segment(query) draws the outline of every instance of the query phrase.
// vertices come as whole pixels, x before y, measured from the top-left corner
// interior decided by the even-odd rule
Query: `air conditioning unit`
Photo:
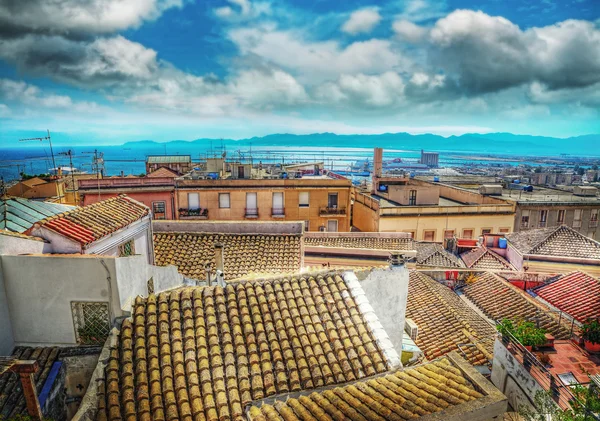
[[[405,322],[405,331],[410,337],[413,341],[417,339],[418,335],[418,328],[416,323],[411,319],[406,319]]]

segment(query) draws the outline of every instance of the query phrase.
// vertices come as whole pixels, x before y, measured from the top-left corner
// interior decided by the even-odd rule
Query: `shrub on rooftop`
[[[581,328],[581,336],[584,340],[592,343],[593,344],[600,344],[600,319],[588,318]]]
[[[543,346],[546,342],[545,330],[535,326],[535,324],[529,321],[523,321],[513,322],[512,320],[505,318],[497,325],[497,330],[503,335],[511,334],[516,339],[524,346]]]

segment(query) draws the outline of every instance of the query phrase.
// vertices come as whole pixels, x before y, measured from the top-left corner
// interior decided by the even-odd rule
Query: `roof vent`
[[[417,339],[418,335],[418,328],[417,324],[411,319],[409,318],[405,320],[405,331],[410,337],[413,341]]]

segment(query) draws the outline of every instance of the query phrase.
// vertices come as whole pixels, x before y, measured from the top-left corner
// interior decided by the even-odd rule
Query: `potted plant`
[[[590,318],[582,325],[581,330],[581,336],[584,341],[584,345],[586,350],[590,352],[600,352],[600,319],[592,319]]]
[[[534,323],[527,321],[522,321],[517,324],[514,335],[525,348],[530,351],[535,347],[544,345],[546,342],[545,329],[537,328]]]

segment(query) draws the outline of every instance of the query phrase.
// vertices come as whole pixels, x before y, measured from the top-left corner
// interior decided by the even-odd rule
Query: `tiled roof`
[[[463,268],[465,266],[462,260],[453,254],[445,250],[441,244],[435,243],[418,242],[414,244],[417,251],[417,264],[421,266],[446,267],[449,268]]]
[[[414,250],[413,241],[411,238],[407,237],[394,238],[368,237],[355,237],[321,236],[317,237],[305,236],[304,240],[305,246],[317,246],[341,248],[351,248],[370,249],[395,251],[406,250]]]
[[[568,226],[563,225],[556,228],[537,229],[521,232],[509,234],[506,237],[510,243],[523,254],[543,255],[561,257],[565,257],[589,259],[596,259],[600,260],[600,243],[592,239],[581,234]]]
[[[198,419],[212,421],[241,420],[244,407],[252,401],[277,394],[342,383],[384,372],[389,369],[376,342],[371,335],[369,326],[360,312],[344,281],[338,274],[320,276],[236,283],[224,287],[196,287],[137,298],[132,313],[132,321],[127,319],[122,322],[117,347],[111,349],[105,372],[105,378],[99,382],[98,420],[143,419],[176,420]]]
[[[141,203],[123,195],[111,198],[52,217],[40,222],[40,226],[54,231],[85,245],[91,243],[131,224],[149,214],[149,208]]]
[[[600,280],[582,272],[577,271],[564,275],[558,280],[535,290],[538,295],[553,306],[565,312],[580,322],[584,322],[588,318],[600,318]]]
[[[22,233],[31,227],[36,223],[46,218],[74,209],[75,207],[67,205],[38,201],[30,200],[22,198],[5,198],[0,201],[0,229]]]
[[[454,351],[461,353],[469,362],[475,365],[485,365],[493,358],[493,346],[496,330],[491,325],[449,288],[443,285],[421,272],[411,271],[407,304],[406,317],[412,319],[418,327],[418,334],[415,342],[428,359],[433,359]],[[464,352],[459,349],[459,343]]]
[[[411,368],[396,371],[390,374],[356,382],[345,386],[312,393],[305,392],[293,397],[278,399],[272,404],[265,403],[248,408],[248,417],[250,421],[260,421],[283,420],[288,421],[327,420],[362,421],[366,420],[381,421],[398,421],[411,419],[438,412],[484,397],[464,374],[445,357],[435,361]]]
[[[491,319],[497,321],[507,318],[514,320],[525,320],[534,322],[558,339],[569,338],[569,332],[565,324],[558,325],[558,317],[549,312],[549,308],[531,297],[495,274],[487,273],[478,278],[474,283],[464,288],[465,295]]]
[[[515,270],[515,268],[506,260],[501,256],[484,246],[479,247],[461,254],[461,258],[467,267],[472,269],[487,270]]]
[[[185,276],[197,279],[206,279],[206,273],[205,264],[212,263],[213,270],[215,266],[215,243],[221,243],[224,247],[224,265],[225,279],[229,280],[238,278],[251,273],[261,274],[278,273],[288,273],[300,271],[301,262],[301,238],[296,235],[236,234],[188,233],[167,232],[154,234],[155,263],[160,266],[173,265],[178,266],[178,271]]]
[[[180,176],[177,172],[165,167],[161,167],[154,171],[153,171],[146,175],[146,177],[150,178],[161,177],[170,177],[174,178]]]
[[[19,238],[36,241],[44,242],[45,240],[41,238],[20,233],[6,230],[7,229],[0,229],[0,235],[4,235]]]
[[[23,394],[21,383],[18,374],[7,371],[0,375],[0,418],[12,418],[19,414],[27,414],[25,398]],[[39,369],[34,375],[35,383],[38,394],[39,394],[47,378],[53,364],[57,359],[59,355],[59,348],[55,347],[36,348],[26,347],[18,347],[13,351],[12,358],[16,360],[37,360]]]

